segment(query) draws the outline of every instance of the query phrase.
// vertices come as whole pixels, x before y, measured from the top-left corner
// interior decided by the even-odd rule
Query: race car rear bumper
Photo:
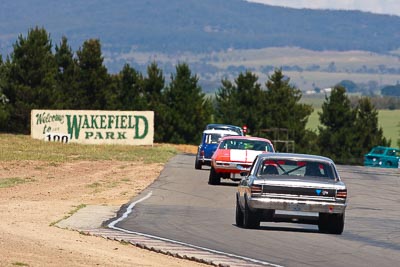
[[[257,197],[251,197],[246,200],[248,204],[251,209],[278,210],[305,212],[331,213],[344,213],[347,203],[339,202],[322,201],[314,200],[300,200],[279,198]]]

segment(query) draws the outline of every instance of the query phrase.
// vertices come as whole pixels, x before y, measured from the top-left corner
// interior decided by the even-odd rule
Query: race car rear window
[[[258,173],[260,175],[282,175],[295,178],[300,177],[320,178],[335,179],[336,176],[332,166],[328,163],[305,160],[296,160],[268,159],[263,161],[259,168]]]
[[[205,141],[205,143],[210,144],[217,144],[222,136],[221,134],[207,134]]]

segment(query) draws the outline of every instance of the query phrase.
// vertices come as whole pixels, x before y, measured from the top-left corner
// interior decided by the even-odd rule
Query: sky
[[[375,13],[382,14],[387,14],[400,16],[400,0],[246,0],[249,2],[254,2],[261,3],[278,6],[282,6],[296,8],[326,9],[356,10],[358,10]]]

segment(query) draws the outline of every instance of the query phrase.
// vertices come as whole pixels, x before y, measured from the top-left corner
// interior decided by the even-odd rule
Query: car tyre
[[[329,214],[323,213],[319,213],[318,226],[319,231],[322,233],[327,233],[329,228],[328,225],[329,221],[328,218]]]
[[[195,165],[195,169],[202,169],[202,165],[201,161],[197,159],[197,158],[196,156]]]
[[[219,175],[215,170],[213,167],[211,167],[209,177],[209,184],[212,185],[219,185],[220,183],[220,179],[221,179]]]
[[[238,196],[236,198],[236,217],[235,215],[236,225],[239,227],[243,227],[244,221],[244,215],[239,203]]]
[[[245,199],[245,204],[244,215],[243,224],[244,228],[253,229],[258,228],[260,225],[260,217],[258,213],[256,212],[251,211],[248,205],[246,200]]]
[[[330,222],[329,233],[334,234],[341,235],[344,229],[344,220],[345,216],[344,213],[342,214],[331,214],[330,217]]]
[[[319,232],[334,234],[341,235],[344,229],[344,220],[345,216],[343,212],[343,214],[334,214],[320,213],[318,222]]]

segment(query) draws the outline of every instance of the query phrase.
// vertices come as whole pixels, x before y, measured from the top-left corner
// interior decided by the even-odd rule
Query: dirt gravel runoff
[[[63,163],[53,163],[37,161],[8,161],[0,163],[0,181],[12,181],[12,185],[0,187],[0,266],[165,266],[206,266],[206,265],[145,250],[131,245],[94,236],[84,235],[77,231],[67,230],[55,225],[85,205],[101,205],[118,207],[126,203],[150,184],[158,177],[164,164],[145,164],[138,162],[116,161],[74,161]]]

